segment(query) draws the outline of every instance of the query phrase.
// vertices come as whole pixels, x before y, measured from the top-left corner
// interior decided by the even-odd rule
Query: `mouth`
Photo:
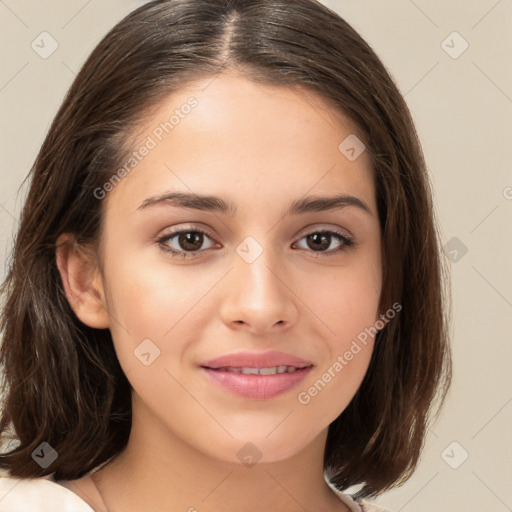
[[[201,366],[212,369],[229,369],[238,370],[257,369],[272,373],[275,368],[275,373],[287,373],[289,368],[299,369],[312,365],[312,362],[281,351],[272,350],[265,352],[251,352],[247,351],[243,352],[229,353],[211,360],[202,362]]]
[[[280,366],[257,368],[259,367],[232,367],[234,366],[216,367],[218,368],[212,367],[202,366],[202,367],[210,370],[219,371],[242,374],[247,375],[272,375],[288,373],[294,373],[292,372],[303,370],[312,366],[312,365],[303,366],[299,367],[294,366],[280,365]]]
[[[259,400],[269,399],[287,392],[302,382],[314,366],[312,362],[284,352],[272,350],[265,352],[239,352],[227,354],[202,363],[199,368],[207,378],[209,384],[215,384],[214,388],[241,397]]]
[[[312,369],[313,365],[301,367],[297,367],[283,365],[276,367],[225,367],[213,368],[201,366],[201,370],[207,378],[209,384],[215,384],[214,388],[230,394],[247,399],[260,400],[267,400],[278,396],[290,391],[301,383]]]

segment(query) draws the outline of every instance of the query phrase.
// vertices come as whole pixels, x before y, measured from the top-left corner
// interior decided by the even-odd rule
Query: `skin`
[[[232,72],[197,82],[166,99],[148,124],[141,128],[138,149],[155,128],[193,95],[199,103],[105,198],[105,220],[98,251],[94,256],[71,247],[72,235],[64,235],[56,257],[70,304],[84,324],[111,330],[118,359],[133,388],[133,424],[128,445],[120,455],[96,473],[94,483],[89,476],[62,484],[85,499],[95,510],[242,511],[344,511],[348,509],[324,482],[323,459],[328,426],[346,408],[364,378],[373,349],[374,338],[306,405],[300,403],[296,395],[312,386],[350,346],[359,334],[379,319],[378,305],[381,289],[381,238],[372,168],[366,151],[352,162],[337,148],[348,135],[360,133],[351,121],[316,95],[303,89],[263,86]],[[273,348],[313,362],[314,368],[298,387],[270,399],[256,400],[237,396],[209,382],[197,365],[220,355],[242,351],[264,352]],[[172,191],[221,196],[237,204],[236,215],[190,209],[164,204],[138,209],[146,199]],[[356,196],[367,204],[369,213],[351,205],[326,212],[311,212],[282,217],[283,208],[305,195],[330,196],[343,193]],[[173,230],[190,228],[190,223],[211,233],[195,243],[197,257],[172,257],[156,239]],[[332,235],[319,250],[305,235],[333,229],[355,238],[358,245],[335,252],[343,243]],[[161,352],[148,367],[134,356],[134,350],[148,338]],[[262,249],[261,255],[249,264],[235,250],[250,235]],[[236,453],[250,441],[262,456],[252,468],[241,463]],[[177,235],[166,246],[186,252]]]

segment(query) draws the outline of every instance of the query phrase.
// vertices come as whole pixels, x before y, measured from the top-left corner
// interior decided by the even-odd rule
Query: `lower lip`
[[[247,375],[239,373],[215,370],[209,368],[201,367],[202,370],[215,382],[234,394],[247,398],[258,399],[265,399],[272,398],[288,391],[302,382],[313,366],[305,368],[280,374],[266,375]]]

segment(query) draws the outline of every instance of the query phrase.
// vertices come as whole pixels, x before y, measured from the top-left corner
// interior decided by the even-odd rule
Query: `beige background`
[[[435,199],[447,256],[452,259],[454,382],[445,410],[427,440],[422,460],[414,476],[403,486],[384,495],[378,501],[396,512],[469,511],[503,512],[512,510],[512,379],[510,369],[512,357],[512,178],[510,155],[512,140],[512,0],[435,0],[324,0],[325,4],[337,11],[369,42],[391,72],[411,109],[420,135],[435,190]],[[102,36],[125,14],[144,2],[132,0],[0,0],[0,84],[1,134],[0,237],[2,277],[24,192],[17,193],[32,163],[52,119],[78,69]],[[48,59],[42,59],[30,46],[43,31],[48,31],[60,46]]]

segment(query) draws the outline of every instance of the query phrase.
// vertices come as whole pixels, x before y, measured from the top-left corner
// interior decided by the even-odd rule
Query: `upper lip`
[[[280,351],[268,351],[263,353],[251,352],[242,352],[227,354],[217,358],[204,362],[200,366],[214,369],[226,367],[241,368],[245,367],[254,368],[269,368],[281,366],[290,366],[300,368],[312,366],[311,362]]]

